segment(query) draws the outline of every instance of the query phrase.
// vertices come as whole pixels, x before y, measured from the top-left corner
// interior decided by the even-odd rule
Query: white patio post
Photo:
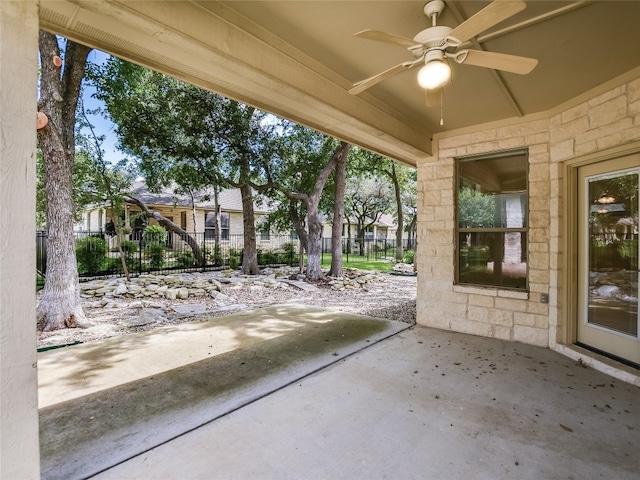
[[[35,249],[36,105],[38,36],[38,0],[0,0],[0,226],[0,335],[0,479],[36,479],[40,477],[39,454],[36,356],[35,310],[36,306],[35,291],[36,254]]]

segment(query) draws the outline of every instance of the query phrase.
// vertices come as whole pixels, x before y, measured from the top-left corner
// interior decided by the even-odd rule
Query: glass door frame
[[[569,345],[577,343],[577,329],[580,319],[578,313],[579,298],[578,283],[579,242],[578,221],[579,216],[578,181],[578,172],[581,167],[635,154],[640,154],[640,141],[635,141],[624,145],[568,160],[559,165],[559,173],[562,183],[562,201],[560,225],[561,229],[561,240],[558,245],[561,258],[559,264],[562,270],[559,277],[558,308],[558,322],[556,330],[556,338],[558,343]]]

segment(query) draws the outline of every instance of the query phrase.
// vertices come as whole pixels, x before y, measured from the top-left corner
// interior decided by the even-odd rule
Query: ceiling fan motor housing
[[[447,26],[434,26],[436,27],[431,27],[420,32],[412,39],[421,45],[421,48],[410,48],[415,57],[419,57],[426,51],[433,48],[444,47],[446,43],[445,41],[447,36],[452,30],[452,28]]]

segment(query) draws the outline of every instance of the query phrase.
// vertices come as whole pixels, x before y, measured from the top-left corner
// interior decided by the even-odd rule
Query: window
[[[215,211],[205,211],[205,239],[215,239]],[[221,234],[220,236],[221,240],[229,240],[229,212],[220,212],[220,220]]]
[[[522,150],[487,156],[457,159],[457,260],[456,279],[457,283],[520,289],[527,289],[527,233],[528,229],[527,152]]]
[[[187,227],[187,212],[185,211],[181,211],[180,214],[180,227],[184,230],[186,231]]]
[[[269,241],[270,239],[270,223],[267,216],[262,216],[259,221],[258,224],[258,229],[260,233],[260,240],[265,241]]]

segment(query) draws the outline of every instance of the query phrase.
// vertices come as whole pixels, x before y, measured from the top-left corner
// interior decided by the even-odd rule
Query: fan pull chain
[[[440,90],[441,96],[440,107],[441,105],[440,126],[442,126],[444,125],[444,121],[443,117],[444,115],[443,110],[444,112],[443,104],[443,100],[444,96],[443,91],[444,93],[444,88],[441,88]]]

